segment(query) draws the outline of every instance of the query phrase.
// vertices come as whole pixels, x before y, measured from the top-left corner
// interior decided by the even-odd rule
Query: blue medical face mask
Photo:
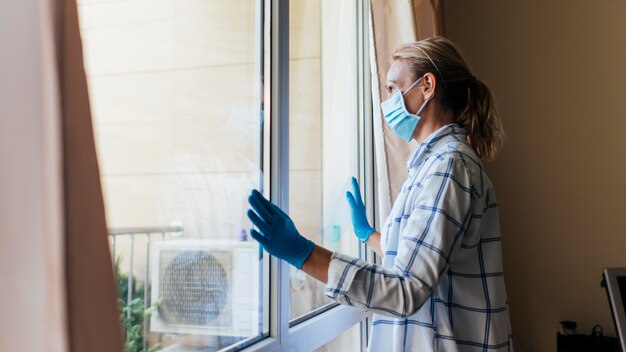
[[[383,112],[385,120],[395,134],[408,142],[411,138],[416,126],[420,119],[419,113],[421,112],[430,99],[424,101],[423,103],[415,114],[408,113],[403,97],[421,81],[422,77],[421,77],[410,86],[405,92],[398,90],[388,99],[380,104]]]

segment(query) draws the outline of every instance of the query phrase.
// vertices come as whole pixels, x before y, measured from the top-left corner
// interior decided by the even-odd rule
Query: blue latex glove
[[[248,199],[248,201],[253,208],[248,210],[247,214],[251,221],[261,232],[252,229],[250,233],[251,237],[258,241],[270,254],[286,261],[300,270],[303,264],[307,260],[314,248],[314,243],[299,234],[292,220],[281,209],[264,198],[260,192],[254,189]]]
[[[376,230],[370,226],[366,216],[365,206],[362,199],[358,183],[356,179],[352,176],[352,183],[353,193],[347,192],[345,193],[351,209],[353,227],[355,234],[361,242],[365,243]]]

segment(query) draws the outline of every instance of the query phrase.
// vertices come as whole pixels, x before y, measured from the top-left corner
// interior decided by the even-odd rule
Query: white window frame
[[[266,176],[263,180],[263,193],[282,208],[289,210],[289,30],[289,4],[289,0],[257,0],[257,29],[262,35],[257,46],[257,57],[263,57],[262,73],[265,80],[262,93],[265,99],[263,134],[263,157],[262,166]],[[269,287],[264,287],[264,326],[269,326],[269,334],[246,340],[222,350],[254,352],[261,351],[312,351],[326,344],[359,323],[361,328],[360,349],[365,352],[371,315],[355,308],[334,303],[313,311],[302,319],[290,320],[290,288],[289,283],[290,265],[273,257],[265,256],[263,270],[264,282],[269,282]],[[365,196],[369,219],[374,219],[375,207],[375,190],[373,157],[371,89],[369,55],[369,0],[354,0],[357,8],[357,73],[359,125],[358,138],[358,159],[359,177]],[[375,258],[375,253],[363,245],[359,245],[360,256],[365,259]]]

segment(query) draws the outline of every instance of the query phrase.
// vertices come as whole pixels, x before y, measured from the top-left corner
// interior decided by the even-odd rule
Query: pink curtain
[[[371,0],[370,15],[370,55],[372,74],[372,92],[374,111],[373,117],[375,153],[376,163],[379,216],[379,224],[383,223],[387,216],[403,182],[407,175],[406,164],[412,149],[408,143],[393,134],[384,121],[380,109],[380,102],[385,100],[384,86],[387,72],[390,65],[390,56],[394,49],[401,44],[418,40],[433,36],[444,36],[443,0],[410,0],[406,1],[386,0]]]
[[[53,3],[40,1],[3,1],[0,13],[0,104],[0,280],[2,286],[0,293],[0,351],[40,351],[67,352],[66,301],[65,289],[63,213],[61,156],[58,99],[58,77],[56,73],[52,25]]]

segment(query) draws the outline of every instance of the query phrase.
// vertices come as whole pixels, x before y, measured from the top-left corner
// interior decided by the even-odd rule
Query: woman
[[[431,38],[401,46],[394,51],[386,85],[388,99],[381,104],[386,122],[397,135],[408,141],[415,139],[420,145],[408,163],[408,176],[381,231],[377,232],[368,223],[357,183],[353,178],[353,193],[347,194],[356,236],[384,258],[381,266],[324,249],[300,235],[287,215],[256,191],[248,198],[252,208],[247,214],[259,230],[250,233],[269,253],[285,260],[326,284],[325,294],[339,302],[375,313],[369,347],[369,351],[513,351],[502,266],[499,223],[494,189],[482,166],[480,159],[492,159],[502,142],[503,132],[491,93],[485,85],[475,78],[453,44],[445,38]]]

